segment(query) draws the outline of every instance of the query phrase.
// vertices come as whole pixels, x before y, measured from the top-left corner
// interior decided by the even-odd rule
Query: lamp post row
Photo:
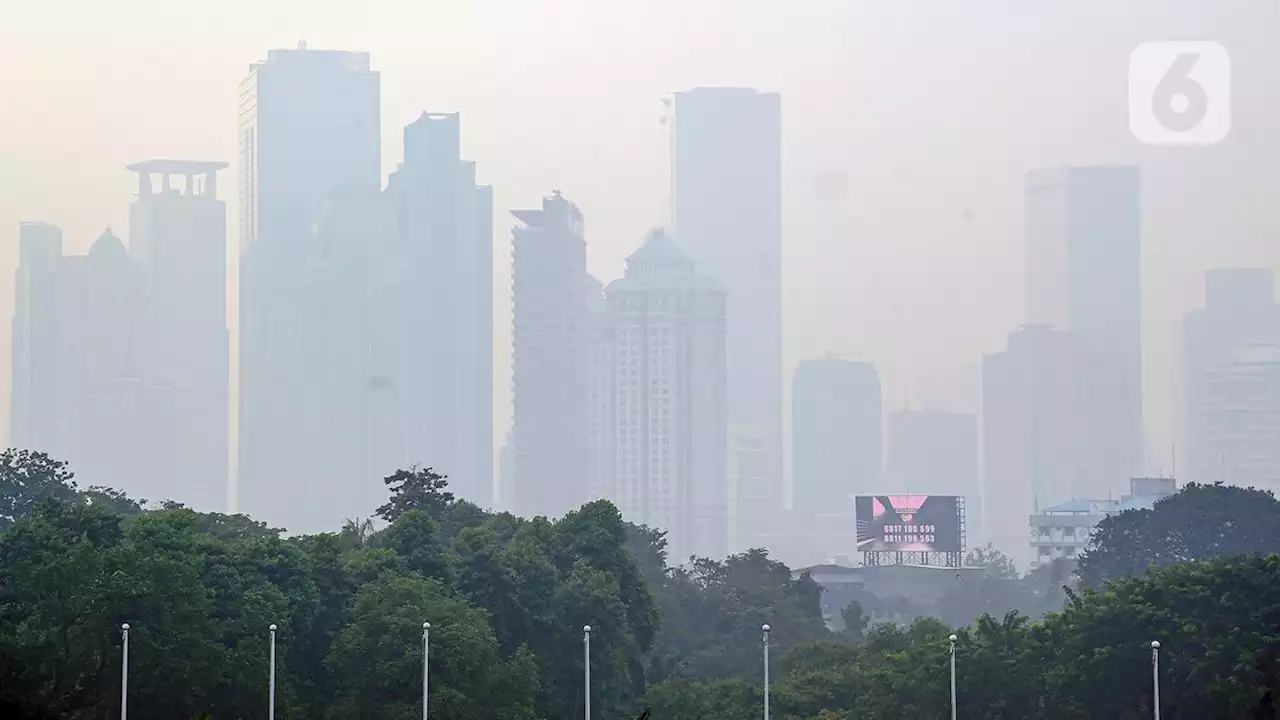
[[[129,643],[130,624],[121,624],[122,641],[121,704],[120,719],[127,720],[128,697]],[[275,714],[276,679],[275,674],[277,624],[269,625],[269,698],[268,719],[274,720]],[[423,622],[422,718],[428,720],[429,710],[429,648],[430,622]],[[584,720],[591,720],[590,643],[591,625],[583,625],[584,667]],[[769,663],[770,625],[765,624],[761,626],[762,636],[764,701],[763,714],[765,720],[770,719],[770,688]],[[956,645],[958,638],[954,633],[948,636],[950,681],[950,720],[957,720]],[[1152,663],[1153,720],[1160,720],[1159,641],[1150,642]]]

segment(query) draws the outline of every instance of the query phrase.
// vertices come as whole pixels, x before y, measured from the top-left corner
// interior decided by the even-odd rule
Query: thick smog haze
[[[141,0],[101,3],[52,0],[0,8],[0,100],[0,306],[11,315],[18,221],[47,221],[63,228],[66,252],[84,252],[107,225],[128,243],[128,206],[138,187],[125,165],[144,159],[172,157],[230,162],[218,185],[228,208],[229,323],[236,357],[239,190],[236,110],[239,82],[274,47],[366,51],[381,79],[381,162],[384,182],[404,159],[402,128],[424,112],[461,112],[462,157],[476,163],[476,183],[493,186],[494,450],[511,424],[511,208],[536,207],[554,188],[578,206],[584,216],[588,271],[604,283],[618,277],[651,228],[670,224],[670,131],[664,99],[697,86],[743,86],[781,95],[784,419],[790,428],[790,384],[797,361],[833,352],[876,363],[886,413],[907,407],[978,413],[983,353],[996,353],[1024,319],[1024,232],[1024,182],[1028,170],[1063,165],[1140,165],[1144,463],[1130,474],[1172,473],[1181,431],[1181,317],[1203,302],[1203,272],[1218,267],[1275,267],[1280,261],[1280,221],[1273,198],[1280,189],[1280,86],[1271,78],[1280,10],[1271,2],[835,2],[615,2],[486,0],[430,3],[297,1],[199,3]],[[1152,147],[1137,142],[1128,131],[1127,75],[1130,52],[1143,41],[1191,39],[1219,42],[1231,55],[1233,117],[1230,137],[1215,147]]]
[[[0,317],[0,433],[0,718],[483,718],[561,720],[1280,718],[1280,348],[1280,2],[1262,0],[0,0]]]

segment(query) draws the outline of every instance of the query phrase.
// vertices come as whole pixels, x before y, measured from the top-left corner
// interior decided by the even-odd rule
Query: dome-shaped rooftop
[[[128,258],[128,252],[121,240],[113,234],[109,226],[95,241],[90,248],[89,255],[95,258]]]

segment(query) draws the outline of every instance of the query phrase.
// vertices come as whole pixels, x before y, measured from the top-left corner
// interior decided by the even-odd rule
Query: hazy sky
[[[1174,406],[1178,318],[1202,300],[1202,271],[1215,266],[1280,265],[1280,49],[1280,4],[1272,0],[1031,1],[809,0],[363,0],[39,0],[0,0],[0,314],[10,316],[18,220],[47,220],[65,228],[68,249],[81,252],[107,224],[123,237],[135,182],[123,166],[152,156],[228,160],[219,188],[236,231],[236,84],[270,47],[312,47],[370,51],[382,78],[384,175],[401,158],[401,129],[422,110],[463,112],[463,154],[479,163],[479,181],[494,184],[497,213],[497,439],[509,423],[509,208],[535,206],[542,195],[559,188],[585,212],[591,270],[606,282],[666,210],[667,153],[660,98],[697,85],[748,85],[782,92],[784,123],[784,353],[788,375],[796,360],[831,350],[862,356],[880,365],[888,410],[906,403],[976,411],[978,364],[1022,318],[1022,180],[1032,166],[1071,163],[1141,163],[1144,169],[1144,279],[1148,470],[1167,469],[1178,419]],[[1211,149],[1146,148],[1129,137],[1126,106],[1128,54],[1140,41],[1217,40],[1233,55],[1234,127],[1228,141]],[[0,379],[8,386],[8,334],[0,332]]]

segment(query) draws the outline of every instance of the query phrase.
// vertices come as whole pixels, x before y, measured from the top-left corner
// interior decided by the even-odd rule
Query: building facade
[[[762,93],[753,89],[705,87],[674,95],[671,126],[672,218],[674,237],[706,273],[721,283],[727,293],[728,405],[731,423],[757,426],[768,447],[774,507],[782,508],[783,458],[782,454],[781,263],[781,99],[777,93]]]
[[[589,395],[592,352],[588,312],[589,290],[582,211],[557,192],[543,200],[541,209],[512,211],[522,225],[512,231],[512,337],[514,476],[515,507],[521,515],[559,517],[587,501],[591,455],[589,448]]]
[[[1206,305],[1184,317],[1185,442],[1188,478],[1197,482],[1216,482],[1280,492],[1280,308],[1274,300],[1274,275],[1266,269],[1212,270],[1206,276]]]
[[[1029,516],[1032,568],[1057,560],[1075,560],[1086,550],[1098,525],[1108,516],[1128,510],[1151,509],[1156,502],[1177,492],[1177,484],[1174,478],[1144,478],[1131,478],[1128,494],[1116,499],[1087,499],[1075,498],[1062,503],[1039,509]]]
[[[800,361],[794,375],[792,397],[793,508],[801,515],[816,515],[847,511],[852,518],[854,495],[874,493],[880,489],[883,438],[881,385],[877,370],[871,363],[834,356]]]
[[[172,435],[172,448],[166,451],[173,472],[160,486],[138,490],[151,497],[170,497],[202,511],[226,512],[229,487],[229,340],[227,320],[227,206],[217,196],[217,174],[227,163],[174,160],[151,160],[128,166],[139,178],[138,198],[130,207],[130,254],[142,268],[145,281],[145,313],[142,351],[149,381],[165,396],[166,408],[151,420],[150,436]]]
[[[612,340],[611,368],[613,407],[611,452],[615,462],[612,476],[604,482],[626,520],[667,531],[672,562],[682,563],[691,555],[721,559],[727,553],[728,525],[725,293],[717,283],[698,273],[691,258],[663,232],[651,232],[644,245],[627,259],[626,276],[607,285],[605,295]]]
[[[1141,179],[1138,167],[1089,166],[1034,170],[1027,174],[1025,187],[1026,259],[1025,277],[1026,323],[1075,333],[1093,357],[1093,384],[1083,390],[1111,405],[1102,419],[1109,427],[1107,435],[1116,441],[1093,451],[1109,456],[1112,479],[1140,474],[1144,460],[1142,409],[1142,306]]]
[[[20,225],[18,263],[15,275],[15,303],[12,323],[11,352],[10,446],[47,452],[57,456],[67,452],[62,439],[66,397],[62,379],[62,364],[65,360],[61,347],[60,312],[60,289],[63,254],[62,231],[57,226],[39,222],[25,222]]]
[[[403,372],[405,443],[402,461],[431,467],[448,477],[452,493],[486,507],[493,503],[493,188],[477,184],[475,163],[461,158],[461,119],[459,113],[424,113],[404,130],[405,163],[390,178],[387,193],[392,199],[397,236],[396,261],[405,272],[400,301],[406,323],[402,331],[407,364]]]
[[[1112,370],[1106,358],[1099,359],[1082,335],[1042,326],[1028,326],[1010,334],[1006,350],[984,356],[982,423],[983,476],[981,537],[1023,565],[1027,564],[1023,519],[1037,507],[1046,507],[1077,497],[1103,498],[1118,495],[1113,478],[1126,476],[1127,466],[1115,460],[1121,453],[1107,451],[1126,441],[1115,432],[1112,397],[1098,391],[1099,378]]]
[[[233,483],[234,508],[294,532],[330,530],[335,512],[341,517],[366,511],[326,500],[334,485],[355,480],[335,475],[334,469],[350,465],[330,454],[350,451],[329,446],[331,401],[324,389],[327,342],[324,314],[313,307],[323,295],[310,274],[318,250],[314,235],[336,189],[377,191],[381,188],[380,99],[379,74],[370,68],[369,54],[307,49],[304,43],[296,49],[270,50],[266,61],[253,64],[241,85],[239,113],[241,263],[239,281],[239,393],[236,479]]]
[[[171,391],[150,375],[144,348],[146,309],[146,277],[121,240],[108,229],[92,245],[87,255],[62,255],[60,230],[48,224],[31,223],[21,226],[13,338],[11,442],[18,447],[45,452],[67,463],[84,486],[101,485],[117,488],[141,499],[184,499],[174,482]]]

